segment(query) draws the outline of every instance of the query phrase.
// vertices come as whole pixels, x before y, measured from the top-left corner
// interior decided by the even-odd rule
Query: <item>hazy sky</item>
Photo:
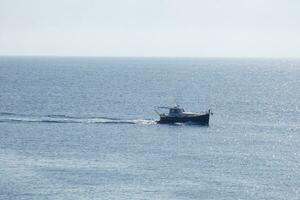
[[[300,57],[300,0],[0,0],[0,55],[51,55],[70,56],[74,55],[91,56],[177,56],[222,57]]]

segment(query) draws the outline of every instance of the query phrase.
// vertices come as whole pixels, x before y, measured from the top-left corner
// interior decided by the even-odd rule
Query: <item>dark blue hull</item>
[[[208,126],[209,124],[210,113],[208,113],[206,114],[193,116],[181,117],[177,117],[161,116],[159,121],[158,122],[158,123],[165,124],[182,123],[192,123],[202,125]]]

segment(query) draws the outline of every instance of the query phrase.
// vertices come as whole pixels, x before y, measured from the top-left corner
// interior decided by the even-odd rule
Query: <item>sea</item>
[[[0,61],[0,200],[174,200],[207,199],[212,200],[263,199],[300,200],[300,59],[236,58],[162,58],[106,57],[9,57],[1,56]],[[187,124],[156,124],[159,117],[155,112],[156,106],[171,106],[176,103],[191,112],[212,111],[209,127]]]

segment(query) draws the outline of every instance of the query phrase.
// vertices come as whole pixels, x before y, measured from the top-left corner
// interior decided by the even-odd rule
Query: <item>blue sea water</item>
[[[118,199],[233,199],[300,199],[300,60],[286,59],[157,58],[104,58],[82,57],[0,57],[0,200],[25,200]],[[173,105],[174,100],[188,111],[204,111],[210,108],[213,112],[209,127],[190,125],[159,125],[154,122],[159,118],[154,111],[154,106]]]

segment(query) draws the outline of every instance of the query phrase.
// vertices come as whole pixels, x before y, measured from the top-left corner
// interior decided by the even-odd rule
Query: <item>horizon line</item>
[[[264,56],[266,57],[252,56],[245,56],[243,57],[239,56],[233,57],[235,56],[156,56],[158,55],[150,56],[110,56],[90,55],[7,55],[3,54],[2,56],[0,53],[0,57],[41,57],[56,58],[155,58],[167,58],[176,59],[176,58],[180,59],[184,58],[189,59],[300,59],[300,57],[270,57]]]

